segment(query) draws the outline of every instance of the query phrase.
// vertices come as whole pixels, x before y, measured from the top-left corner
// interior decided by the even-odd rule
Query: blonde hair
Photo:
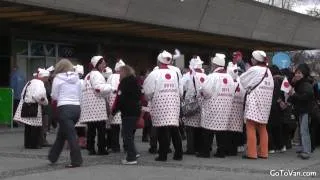
[[[120,67],[120,72],[121,70],[124,74],[124,77],[122,77],[122,79],[126,77],[131,76],[131,75],[135,76],[135,72],[133,68],[131,66],[127,65]]]
[[[54,76],[55,75],[61,73],[69,72],[70,71],[74,71],[74,67],[70,60],[66,59],[61,59],[55,66]]]

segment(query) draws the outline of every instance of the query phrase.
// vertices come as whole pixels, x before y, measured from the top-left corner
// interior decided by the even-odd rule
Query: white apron
[[[235,89],[234,82],[232,78],[229,74],[223,73],[213,73],[208,76],[202,88],[202,95],[205,97],[202,110],[201,119],[201,127],[211,130],[218,131],[224,131],[228,130],[229,116],[231,111],[234,94]]]
[[[177,72],[173,70],[167,69],[157,69],[152,71],[145,80],[143,86],[144,92],[146,96],[150,101],[150,113],[152,121],[153,126],[157,127],[170,126],[179,126],[180,104],[180,97],[182,94],[182,89],[179,85]]]
[[[249,119],[262,124],[267,124],[269,117],[272,103],[272,99],[274,87],[274,83],[272,75],[269,69],[267,75],[259,86],[254,89],[247,97],[245,108],[245,120]],[[246,72],[240,76],[240,82],[246,90],[258,84],[265,75],[266,67],[253,66]]]
[[[112,89],[118,89],[118,87],[120,83],[120,74],[113,74],[108,78],[107,83],[111,85]],[[117,96],[116,91],[112,91],[114,92],[111,92],[107,99],[109,104],[109,107],[112,108],[114,103]],[[110,119],[110,124],[120,124],[122,123],[121,118],[121,112],[118,112],[117,114]]]

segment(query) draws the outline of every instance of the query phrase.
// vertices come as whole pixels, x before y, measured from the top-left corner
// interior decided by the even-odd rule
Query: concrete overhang
[[[279,50],[312,49],[320,48],[320,20],[315,18],[284,10],[248,0],[184,0],[184,2],[177,0],[94,0],[87,1],[74,0],[5,0],[0,2],[0,20],[3,19],[15,22],[32,24],[63,29],[101,33],[105,32],[122,34],[137,37],[149,38],[184,43],[188,43],[210,47],[220,47],[251,50],[254,49],[260,49],[272,51]]]

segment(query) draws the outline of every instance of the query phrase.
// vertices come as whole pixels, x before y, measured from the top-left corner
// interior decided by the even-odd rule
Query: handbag
[[[247,102],[247,96],[255,89],[262,83],[266,76],[268,71],[268,69],[267,67],[265,73],[263,77],[258,84],[257,84],[253,87],[248,89],[245,94],[244,99],[243,110],[245,110],[246,100]]]
[[[28,83],[25,89],[23,97],[23,102],[21,112],[21,117],[28,118],[33,117],[37,117],[38,113],[38,103],[26,103],[25,100],[26,92],[28,87],[30,86],[31,82],[28,82]]]
[[[137,121],[136,122],[136,129],[143,129],[144,127],[144,122],[145,124],[144,119],[144,114],[142,111]]]
[[[200,104],[197,97],[197,92],[195,83],[195,79],[193,76],[193,83],[195,91],[195,95],[189,98],[185,98],[185,94],[184,97],[184,99],[182,103],[182,115],[185,117],[189,117],[201,112],[201,109]]]

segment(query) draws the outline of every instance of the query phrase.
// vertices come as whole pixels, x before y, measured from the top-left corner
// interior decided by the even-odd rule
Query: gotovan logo
[[[317,176],[317,172],[304,172],[295,170],[291,170],[287,169],[288,170],[270,170],[270,176],[277,177],[283,176],[286,177],[315,177]]]

